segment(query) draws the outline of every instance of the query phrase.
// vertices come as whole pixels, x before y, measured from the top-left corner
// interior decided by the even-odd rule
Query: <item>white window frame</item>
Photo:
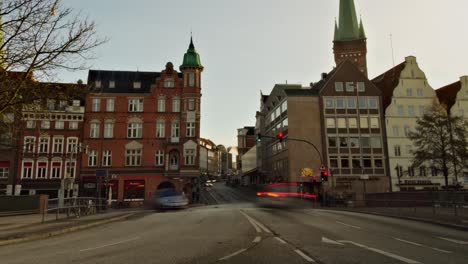
[[[103,137],[106,138],[113,138],[114,123],[110,121],[106,121],[104,124],[104,133]]]
[[[21,172],[21,178],[30,179],[34,178],[33,177],[34,162],[31,160],[24,160],[22,161]],[[26,163],[31,163],[31,166],[29,167],[25,167],[24,164]],[[25,173],[25,170],[29,171],[27,172],[29,173]],[[29,174],[29,175],[27,178],[26,175]]]
[[[380,127],[380,119],[377,117],[370,117],[370,128],[373,129],[379,129]]]
[[[41,129],[50,129],[50,121],[48,120],[42,120],[41,123]]]
[[[127,138],[142,138],[143,124],[139,122],[135,122],[133,123],[128,123],[127,126]]]
[[[143,112],[144,106],[144,99],[142,98],[131,98],[129,99],[128,100],[128,112]]]
[[[186,127],[186,136],[189,137],[195,137],[195,130],[196,126],[195,122],[187,122]]]
[[[179,138],[180,136],[180,122],[178,121],[172,121],[171,128],[171,137],[174,138]]]
[[[112,151],[110,150],[104,150],[102,153],[102,166],[104,167],[108,167],[112,166]]]
[[[107,98],[106,101],[106,112],[114,112],[115,110],[115,99],[113,98]]]
[[[141,166],[142,150],[143,149],[126,149],[125,158],[125,162],[126,166],[136,167],[137,166]]]
[[[30,120],[26,121],[26,128],[31,129],[32,129],[36,127],[36,121],[34,120]]]
[[[100,112],[100,108],[101,98],[92,98],[92,112]]]
[[[38,153],[49,153],[50,137],[39,137],[38,144]],[[44,142],[41,140],[45,140]]]
[[[47,160],[38,160],[36,163],[36,179],[47,179],[47,175],[48,165],[49,165]],[[44,167],[39,167],[39,163],[44,163],[47,165]]]
[[[184,153],[185,159],[185,165],[190,166],[194,165],[195,163],[195,149],[186,149]]]
[[[157,150],[155,154],[155,165],[158,166],[163,166],[164,164],[164,151],[162,150]]]
[[[53,137],[52,142],[53,140],[53,146],[52,153],[63,153],[64,142],[64,138],[62,137]],[[59,150],[56,149],[59,148]]]
[[[325,109],[335,109],[335,102],[334,98],[326,98],[325,97],[324,102]]]
[[[115,81],[111,81],[113,80],[109,81],[109,88],[111,89],[115,88]]]
[[[77,130],[78,128],[78,121],[69,121],[69,129],[72,130]]]
[[[62,130],[64,129],[64,121],[57,121],[59,120],[55,121],[55,129]]]
[[[175,79],[170,78],[166,78],[164,81],[164,88],[173,88],[175,83],[174,80]]]
[[[192,72],[188,73],[189,82],[188,80],[189,87],[194,87],[195,85],[195,73]]]
[[[90,125],[90,138],[99,138],[99,134],[100,124],[99,122],[91,122]]]
[[[98,152],[95,150],[91,150],[90,152],[89,150],[88,157],[88,167],[95,167],[97,166]]]
[[[333,129],[337,127],[337,126],[336,122],[337,123],[335,118],[326,118],[326,127],[329,128],[333,128]]]
[[[33,153],[35,152],[36,142],[36,137],[32,136],[27,136],[25,137],[24,138],[24,152],[27,153]]]
[[[141,82],[137,81],[136,81],[134,82],[133,83],[133,88],[136,89],[141,89]]]
[[[76,160],[71,160],[71,163],[70,160],[67,160],[65,164],[65,168],[64,175],[65,177],[74,178],[75,178],[76,172]],[[68,177],[68,173],[70,173],[70,174]]]
[[[365,83],[363,82],[357,82],[357,84],[356,84],[358,92],[365,92],[366,88],[365,90]]]
[[[343,82],[335,82],[335,92],[343,92],[344,90],[344,86]]]
[[[66,153],[77,153],[78,151],[78,137],[69,137],[68,136],[67,141]]]
[[[52,179],[60,179],[62,175],[61,176],[62,165],[62,161],[56,161],[52,160],[51,162],[51,166],[50,177]],[[52,164],[57,163],[55,162],[60,163],[60,166],[55,166]]]
[[[165,112],[165,107],[166,109],[165,104],[166,98],[163,96],[159,96],[158,99],[158,105],[157,103],[158,112]]]
[[[195,111],[195,99],[191,98],[189,99],[188,100],[188,111]]]
[[[164,138],[165,136],[165,120],[164,120],[161,119],[156,121],[156,137],[159,138]]]
[[[180,98],[178,97],[174,97],[172,101],[172,112],[176,112],[174,113],[180,112]]]
[[[9,167],[0,167],[0,178],[5,179],[3,178],[8,178],[9,174]]]

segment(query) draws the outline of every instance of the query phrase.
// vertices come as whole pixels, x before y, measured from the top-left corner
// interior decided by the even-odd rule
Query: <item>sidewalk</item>
[[[33,240],[40,239],[48,237],[72,232],[100,225],[112,222],[126,219],[139,214],[144,214],[148,212],[144,210],[114,210],[110,209],[103,213],[77,218],[70,218],[66,219],[65,215],[61,215],[62,219],[55,221],[56,214],[50,214],[46,217],[48,221],[42,224],[42,215],[37,214],[33,215],[14,216],[6,217],[0,217],[0,246],[10,244]]]

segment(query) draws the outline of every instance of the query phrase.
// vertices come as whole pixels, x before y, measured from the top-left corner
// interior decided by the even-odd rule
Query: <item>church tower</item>
[[[337,65],[343,61],[348,59],[357,65],[360,70],[367,76],[367,61],[366,57],[367,53],[367,49],[366,36],[361,18],[358,24],[358,21],[355,8],[354,0],[340,0],[339,22],[335,21],[334,45],[333,46],[335,61]]]

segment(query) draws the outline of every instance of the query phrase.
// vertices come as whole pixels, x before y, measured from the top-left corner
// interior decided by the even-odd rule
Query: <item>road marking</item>
[[[271,233],[272,232],[268,229],[262,224],[256,220],[252,218],[252,219],[263,231],[267,233]]]
[[[336,221],[336,223],[349,227],[357,229],[361,229],[361,227],[356,226],[348,224],[342,222]]]
[[[245,212],[240,211],[247,219],[255,229],[257,233],[261,233],[263,231],[258,227],[260,226],[257,226],[255,222],[251,217],[244,213]]]
[[[282,239],[278,237],[275,237],[275,239],[279,241],[279,242],[283,244],[287,244],[287,242]]]
[[[136,237],[129,239],[113,243],[100,246],[91,248],[83,249],[79,251],[82,252],[93,250],[100,249],[102,248],[116,245],[128,242],[140,239],[139,237]]]
[[[396,259],[403,262],[411,264],[420,264],[420,262],[391,253],[378,249],[366,246],[352,241],[340,240],[337,242],[353,244],[354,245],[368,250],[371,251],[384,255],[391,258]]]
[[[259,236],[255,237],[255,239],[253,241],[253,243],[259,243],[260,242],[262,238]]]
[[[245,251],[246,251],[246,249],[243,249],[239,250],[229,255],[219,259],[219,261],[226,260],[239,254]]]
[[[409,244],[422,247],[427,248],[444,253],[453,253],[453,252],[437,248],[428,246],[414,242],[398,238],[393,238],[396,240]]]
[[[437,238],[441,239],[451,242],[458,244],[460,244],[464,245],[468,244],[468,241],[463,241],[449,238],[443,237],[439,237]]]
[[[338,245],[343,245],[343,244],[333,240],[329,239],[325,237],[322,237],[322,242],[325,243],[333,244]]]
[[[295,252],[307,261],[310,262],[315,262],[315,260],[314,260],[302,252],[301,250],[297,249],[293,251],[295,251]]]

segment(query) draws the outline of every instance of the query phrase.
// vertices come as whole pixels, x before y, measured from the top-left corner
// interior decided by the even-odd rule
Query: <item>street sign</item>
[[[301,176],[304,177],[309,177],[313,175],[313,170],[309,168],[303,168],[301,171]]]
[[[107,173],[106,174],[106,170],[96,170],[95,174],[97,178],[98,177],[105,177]]]

